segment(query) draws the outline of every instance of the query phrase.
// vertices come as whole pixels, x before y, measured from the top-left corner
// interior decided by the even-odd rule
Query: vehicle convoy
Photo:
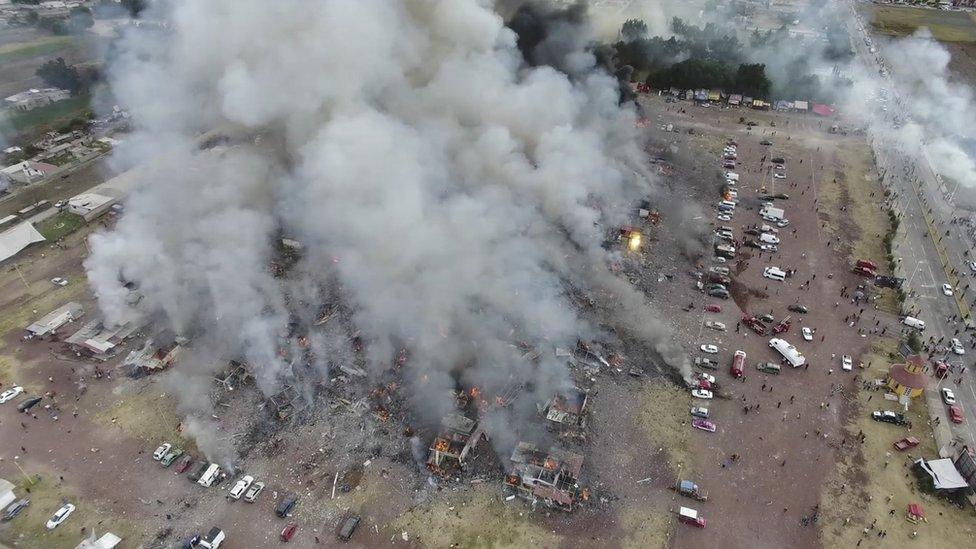
[[[680,494],[694,499],[700,501],[705,501],[708,499],[707,492],[702,491],[696,483],[688,480],[680,480],[671,488]]]

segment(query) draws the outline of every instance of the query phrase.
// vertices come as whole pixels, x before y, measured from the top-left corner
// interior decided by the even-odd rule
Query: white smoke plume
[[[611,289],[625,320],[610,329],[634,332],[677,366],[688,361],[670,341],[667,325],[644,306],[642,296],[609,274],[601,245],[606,229],[626,223],[638,199],[650,191],[635,133],[633,109],[619,106],[616,79],[592,66],[592,56],[574,55],[573,77],[547,66],[529,67],[519,53],[515,36],[487,0],[221,0],[177,0],[155,6],[167,23],[161,29],[135,31],[122,40],[110,76],[113,93],[131,112],[137,128],[121,155],[156,159],[115,230],[93,236],[87,268],[102,309],[111,321],[151,315],[205,345],[247,362],[266,395],[296,377],[294,324],[309,332],[318,369],[353,359],[342,337],[317,337],[313,323],[324,305],[347,307],[365,345],[366,362],[375,374],[390,366],[400,348],[410,355],[402,370],[418,409],[432,420],[447,411],[455,383],[499,386],[519,381],[543,396],[570,383],[566,367],[551,352],[606,333],[580,318],[567,296],[568,287]],[[281,233],[302,241],[302,257],[285,278],[275,278],[268,268]],[[247,137],[200,152],[201,132],[227,128]],[[134,312],[119,281],[133,281],[145,297]],[[523,360],[522,342],[543,352],[537,364]],[[222,365],[209,361],[179,366],[211,371]]]

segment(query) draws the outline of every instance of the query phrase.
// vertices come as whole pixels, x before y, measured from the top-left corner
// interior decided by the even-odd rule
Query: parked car
[[[0,404],[5,403],[20,395],[23,391],[23,387],[19,386],[15,386],[11,388],[4,391],[0,395]]]
[[[721,306],[716,304],[709,304],[711,305],[706,305],[704,310],[707,312],[711,312],[716,313],[721,312]]]
[[[913,437],[907,437],[899,440],[893,443],[894,448],[899,451],[904,451],[911,448],[917,446],[920,442],[917,438]]]
[[[690,411],[691,415],[695,417],[708,419],[709,414],[709,410],[705,407],[701,407],[695,406],[697,407],[692,407]]]
[[[245,492],[250,486],[254,480],[252,476],[248,475],[245,475],[233,486],[229,492],[228,496],[233,499],[236,500],[240,499]]]
[[[181,474],[188,470],[191,466],[193,462],[193,457],[185,453],[179,460],[174,468],[174,473]]]
[[[791,222],[787,219],[781,219],[777,221],[776,222],[777,227],[782,228],[787,227],[790,223]]]
[[[173,448],[164,455],[160,460],[160,465],[164,467],[168,467],[179,457],[183,454],[183,450],[179,448]]]
[[[956,399],[953,392],[950,388],[941,388],[941,394],[943,402],[948,405],[952,405],[956,403]]]
[[[953,353],[957,355],[965,355],[965,350],[961,342],[958,338],[952,338],[950,341],[950,346]]]
[[[792,312],[796,312],[802,314],[808,313],[808,309],[804,306],[799,304],[791,304],[787,309]]]
[[[852,371],[853,368],[852,357],[848,355],[842,355],[842,370],[847,371]]]
[[[724,323],[716,321],[706,321],[705,326],[711,329],[719,331],[726,331],[726,327]]]
[[[711,384],[717,383],[715,377],[709,374],[702,372],[697,372],[695,375],[697,379],[706,381]]]
[[[23,498],[11,504],[4,510],[2,518],[4,522],[12,520],[14,518],[30,504],[30,500],[26,498]]]
[[[75,509],[74,505],[70,503],[64,503],[46,523],[46,527],[48,530],[52,530],[56,528],[61,524],[72,514]]]
[[[155,450],[153,454],[153,458],[155,461],[159,461],[169,452],[172,447],[171,443],[164,443]]]
[[[713,398],[713,395],[711,391],[702,389],[693,389],[691,392],[692,396],[696,398],[708,400]]]
[[[716,219],[720,221],[728,222],[732,220],[732,216],[726,213],[720,213],[716,215]]]
[[[707,354],[718,354],[718,349],[715,345],[709,344],[703,344],[699,346],[701,351]]]
[[[785,179],[785,174],[778,171],[773,174],[774,178],[781,179]]]
[[[897,425],[905,425],[908,423],[905,418],[904,414],[891,411],[874,411],[872,414],[872,418],[876,421],[889,423]]]
[[[359,516],[354,516],[349,517],[344,521],[337,534],[338,539],[342,541],[348,541],[352,536],[361,520]]]
[[[947,283],[944,283],[941,288],[944,295],[949,296],[953,296],[953,290],[952,286]]]
[[[259,481],[253,483],[244,495],[243,497],[244,501],[253,504],[265,487],[265,483]]]
[[[283,542],[288,542],[293,537],[296,532],[298,528],[298,524],[293,522],[285,526],[282,530],[280,534],[280,540]]]
[[[56,202],[55,201],[54,208],[55,208],[59,210],[65,207],[68,203],[68,201],[63,199]]]
[[[199,461],[192,465],[188,472],[187,477],[191,482],[197,482],[209,466],[209,462],[204,459]]]
[[[813,331],[808,327],[802,327],[801,331],[802,337],[805,341],[812,341],[813,339]]]
[[[772,142],[771,141],[767,139],[760,142],[761,145],[767,146],[771,146],[772,144]]]
[[[717,369],[718,365],[716,361],[703,357],[695,357],[695,365],[702,368],[709,369]]]
[[[278,516],[283,518],[289,515],[289,514],[294,507],[297,501],[297,493],[289,492],[284,494],[275,511]]]
[[[770,323],[774,322],[775,318],[773,315],[766,313],[756,317],[759,320],[766,323]]]
[[[724,288],[710,288],[707,293],[710,297],[714,297],[722,299],[729,299],[730,295],[729,291]]]
[[[29,397],[20,403],[17,408],[19,412],[26,413],[41,401],[43,397]]]
[[[225,533],[220,528],[214,527],[200,540],[199,547],[206,549],[218,549],[219,547],[225,539]]]
[[[953,405],[948,407],[950,419],[953,423],[960,424],[964,422],[964,417],[962,409],[957,405]]]
[[[757,370],[770,374],[776,375],[780,374],[781,370],[781,365],[771,362],[762,362],[757,364]]]
[[[51,279],[51,283],[57,286],[65,286],[68,284],[68,280],[64,278],[58,277],[56,277]]]
[[[969,267],[972,271],[976,272],[976,261],[972,261],[968,263]]]
[[[693,420],[692,424],[694,428],[705,431],[710,432],[715,432],[716,428],[715,424],[708,420],[700,418]]]

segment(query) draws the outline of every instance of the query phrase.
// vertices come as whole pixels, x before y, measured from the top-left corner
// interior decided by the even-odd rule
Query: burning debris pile
[[[563,33],[586,33],[586,17],[575,17],[530,45],[480,0],[324,0],[312,11],[300,0],[217,0],[153,4],[166,30],[128,29],[109,72],[114,95],[131,110],[135,133],[116,150],[121,161],[156,159],[113,230],[92,236],[86,267],[104,317],[116,325],[154,320],[206,351],[206,361],[188,348],[181,357],[179,371],[189,379],[213,376],[223,356],[243,363],[280,418],[337,379],[362,378],[375,388],[368,403],[381,422],[406,407],[418,424],[432,425],[454,413],[457,387],[482,387],[491,395],[473,419],[511,426],[537,420],[535,406],[573,387],[565,359],[528,350],[571,346],[578,339],[639,339],[673,365],[687,368],[687,359],[670,338],[669,329],[634,289],[608,270],[602,227],[625,225],[629,209],[653,191],[636,137],[634,105],[622,102],[617,79],[602,69],[582,38],[563,40]],[[578,307],[567,287],[609,299],[596,319]],[[497,451],[507,456],[516,440],[492,435]],[[122,280],[136,284],[143,299],[133,308]],[[507,406],[513,388],[527,396],[526,406]],[[214,138],[213,128],[247,138]],[[545,19],[529,26],[546,30]]]
[[[549,507],[571,512],[589,497],[588,489],[580,486],[579,481],[583,464],[583,456],[556,448],[552,448],[547,452],[540,451],[536,445],[525,442],[519,442],[511,457],[511,471],[505,478],[505,485],[514,490],[515,495],[529,501],[534,505],[541,503]]]

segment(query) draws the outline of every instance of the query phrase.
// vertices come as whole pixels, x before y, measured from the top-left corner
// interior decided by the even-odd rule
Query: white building
[[[59,167],[41,162],[23,161],[0,169],[0,183],[4,183],[8,185],[15,183],[28,184],[40,181],[57,172]]]
[[[88,222],[100,216],[109,210],[112,205],[116,203],[118,199],[114,197],[92,193],[83,193],[69,199],[68,206],[68,211],[82,217]]]
[[[57,102],[65,100],[70,97],[70,92],[66,90],[54,88],[49,88],[39,89],[33,88],[5,98],[5,103],[9,108],[24,111],[28,111]]]
[[[46,315],[26,328],[29,335],[33,337],[43,337],[54,334],[57,329],[64,325],[80,318],[84,315],[84,310],[81,304],[74,302],[69,302]]]

